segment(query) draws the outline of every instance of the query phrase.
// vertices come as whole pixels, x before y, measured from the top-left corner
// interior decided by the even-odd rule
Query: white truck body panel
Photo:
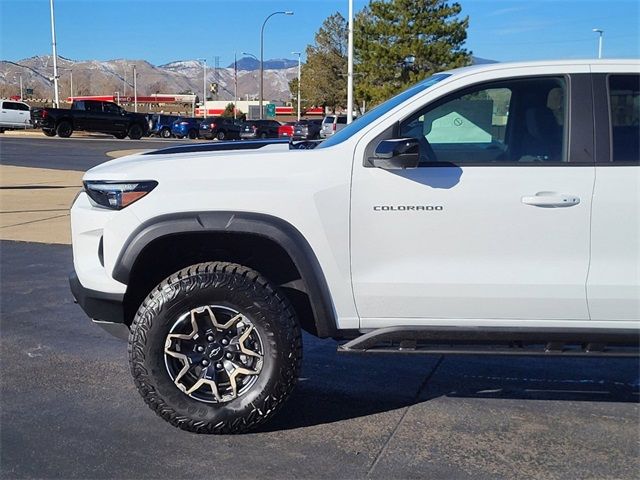
[[[84,180],[155,180],[159,184],[147,197],[116,213],[94,205],[82,193],[72,208],[74,264],[82,286],[104,292],[123,293],[127,287],[110,276],[116,261],[130,234],[143,222],[174,212],[238,211],[269,214],[290,223],[304,236],[316,255],[330,291],[339,329],[367,329],[396,325],[533,326],[612,328],[640,326],[639,167],[552,166],[424,168],[394,172],[362,166],[367,145],[394,123],[405,118],[420,107],[464,86],[484,81],[521,76],[587,73],[594,68],[592,60],[467,67],[398,106],[338,145],[316,150],[283,150],[282,145],[256,150],[131,156],[106,163],[87,172]],[[541,192],[554,192],[575,197],[580,201],[570,208],[540,208],[522,203],[523,198]],[[372,209],[377,205],[419,205],[443,205],[443,210],[392,216]],[[599,61],[596,66],[604,71],[638,71],[638,62]],[[96,259],[98,242],[104,236],[104,269]]]

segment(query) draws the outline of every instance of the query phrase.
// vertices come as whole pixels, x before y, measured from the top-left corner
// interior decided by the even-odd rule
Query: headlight
[[[119,210],[128,206],[146,195],[159,184],[155,181],[122,182],[110,181],[84,181],[84,188],[88,195],[96,204],[109,209]]]

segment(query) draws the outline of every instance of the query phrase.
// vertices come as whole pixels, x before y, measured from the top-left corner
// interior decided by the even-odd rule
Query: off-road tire
[[[68,138],[72,135],[73,131],[73,127],[69,121],[63,120],[57,125],[56,130],[57,135],[62,138]]]
[[[129,138],[133,140],[137,140],[141,139],[144,133],[143,129],[140,125],[136,124],[134,124],[130,126],[128,133]]]
[[[302,354],[301,335],[295,312],[287,298],[259,273],[241,265],[223,262],[210,262],[193,265],[179,271],[163,281],[150,293],[139,308],[132,324],[128,347],[130,365],[135,384],[148,406],[172,425],[191,432],[220,434],[241,433],[254,428],[273,416],[290,394],[297,380]],[[249,318],[263,339],[264,362],[257,380],[247,392],[226,403],[206,403],[190,397],[177,388],[165,368],[163,349],[168,332],[178,317],[185,311],[204,305],[221,303],[233,308]]]
[[[48,137],[53,137],[56,135],[56,131],[53,129],[42,129],[43,134]]]
[[[220,141],[222,141],[226,139],[226,132],[222,130],[221,130],[217,132],[216,138]]]
[[[163,138],[170,138],[171,136],[171,132],[169,128],[163,128],[160,133],[160,137]]]
[[[127,133],[125,132],[120,132],[113,135],[116,139],[125,139],[127,135]]]

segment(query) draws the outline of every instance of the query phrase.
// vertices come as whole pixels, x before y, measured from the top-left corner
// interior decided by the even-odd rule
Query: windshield
[[[327,148],[338,144],[348,139],[353,135],[361,130],[402,103],[406,100],[423,91],[440,81],[450,76],[450,74],[436,74],[416,84],[404,91],[379,105],[341,130],[336,133],[328,139],[319,144],[317,148]]]

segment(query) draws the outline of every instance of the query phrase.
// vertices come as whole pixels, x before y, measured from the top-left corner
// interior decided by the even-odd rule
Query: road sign
[[[266,116],[271,118],[275,118],[276,114],[276,105],[274,104],[267,104],[266,107]]]
[[[26,88],[25,90],[25,94],[28,95],[33,95],[33,89],[31,88]]]

